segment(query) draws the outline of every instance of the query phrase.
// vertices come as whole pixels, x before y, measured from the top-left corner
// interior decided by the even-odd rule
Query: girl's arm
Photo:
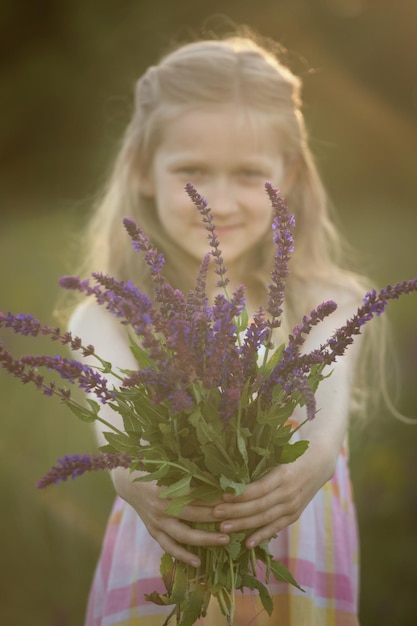
[[[306,423],[301,429],[301,438],[309,440],[309,446],[306,452],[293,463],[279,465],[259,480],[249,485],[240,497],[224,496],[225,502],[216,506],[214,510],[215,517],[222,522],[219,530],[226,532],[236,531],[253,528],[257,529],[247,540],[246,547],[253,547],[268,539],[298,519],[305,508],[317,492],[334,474],[336,462],[347,434],[351,385],[361,341],[357,337],[354,343],[332,368],[332,375],[320,383],[316,396],[318,411],[314,419]],[[319,346],[330,336],[335,329],[343,325],[352,311],[352,307],[345,306],[315,328],[305,345],[306,351]]]
[[[169,501],[157,497],[161,489],[154,482],[134,483],[135,474],[124,468],[117,468],[110,473],[117,493],[133,507],[141,518],[151,536],[159,543],[162,549],[173,557],[197,567],[200,565],[199,559],[180,544],[186,544],[196,546],[223,545],[230,541],[225,533],[208,532],[192,529],[181,520],[210,522],[214,522],[213,507],[201,505],[190,505],[184,508],[181,514],[181,519],[164,514]],[[138,366],[130,350],[123,328],[115,318],[104,309],[94,303],[87,303],[78,307],[72,316],[69,325],[69,330],[84,340],[85,344],[92,344],[100,357],[111,362],[115,370],[119,367],[126,369],[137,369]],[[100,414],[104,419],[123,431],[124,427],[121,416],[105,405],[101,409]],[[99,422],[95,422],[99,445],[106,443],[103,434],[105,426]],[[91,365],[98,364],[94,357],[89,357],[86,361]],[[79,353],[74,353],[75,358],[80,359]]]

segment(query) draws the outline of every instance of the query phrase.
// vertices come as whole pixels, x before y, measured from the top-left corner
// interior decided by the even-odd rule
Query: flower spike
[[[211,249],[211,254],[217,267],[215,271],[220,277],[217,286],[222,288],[226,287],[230,280],[225,276],[227,269],[224,265],[222,254],[216,232],[213,217],[210,208],[206,199],[198,193],[191,183],[187,183],[185,189],[193,203],[201,214],[203,223],[206,224],[206,228],[210,242]]]

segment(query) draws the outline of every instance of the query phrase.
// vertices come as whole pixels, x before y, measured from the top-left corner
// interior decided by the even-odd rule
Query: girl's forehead
[[[194,152],[212,150],[218,152],[224,149],[264,154],[281,152],[277,133],[270,115],[234,104],[225,104],[214,106],[205,106],[184,111],[167,121],[162,132],[159,148],[168,151],[187,151]]]

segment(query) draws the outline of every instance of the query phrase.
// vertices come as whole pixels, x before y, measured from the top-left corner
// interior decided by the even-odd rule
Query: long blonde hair
[[[101,271],[123,279],[130,278],[146,291],[150,289],[147,272],[141,256],[133,252],[122,226],[122,217],[128,215],[135,219],[167,260],[166,276],[177,288],[189,289],[193,277],[187,274],[183,253],[168,240],[159,224],[153,200],[141,192],[141,177],[147,172],[166,125],[185,112],[206,105],[233,104],[266,121],[279,139],[285,162],[292,172],[292,182],[286,194],[286,201],[296,219],[295,248],[287,290],[286,318],[284,328],[286,332],[307,313],[306,307],[318,305],[320,292],[347,293],[356,298],[364,294],[366,280],[344,268],[340,255],[343,241],[329,216],[327,198],[310,149],[304,119],[301,110],[301,81],[273,53],[250,37],[234,36],[219,40],[204,40],[186,44],[165,55],[158,64],[149,68],[136,84],[133,116],[127,128],[108,184],[91,220],[87,234],[87,253],[84,265],[85,272]],[[255,258],[248,259],[247,280],[264,288],[268,284],[274,250],[269,232],[257,249]]]
[[[186,44],[163,57],[158,65],[150,67],[138,81],[135,90],[135,107],[131,121],[127,128],[110,179],[89,226],[86,269],[99,269],[122,278],[135,278],[146,283],[146,273],[139,257],[132,253],[121,225],[123,216],[128,215],[136,219],[156,246],[164,253],[169,261],[167,271],[177,284],[185,274],[175,270],[182,260],[180,251],[172,246],[160,227],[153,201],[141,193],[140,180],[150,166],[154,152],[163,135],[165,125],[186,111],[206,105],[232,103],[261,117],[279,137],[284,159],[291,167],[293,180],[285,199],[296,218],[296,250],[291,263],[291,279],[307,283],[313,279],[340,285],[361,286],[361,281],[342,269],[338,258],[341,247],[340,238],[329,217],[326,195],[309,148],[304,120],[301,111],[301,81],[270,52],[248,37],[232,37],[224,40],[209,40]],[[256,273],[268,277],[273,250],[271,238],[268,233],[258,250]],[[252,258],[248,268],[254,270]],[[186,275],[183,282],[190,281]]]

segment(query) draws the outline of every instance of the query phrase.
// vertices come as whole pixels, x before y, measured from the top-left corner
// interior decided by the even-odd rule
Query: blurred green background
[[[358,266],[379,285],[417,275],[417,0],[231,0],[210,2],[157,0],[0,0],[0,208],[0,311],[29,312],[53,325],[59,275],[73,271],[77,261],[77,241],[97,191],[104,181],[130,113],[133,81],[171,45],[211,31],[224,32],[225,15],[237,24],[245,23],[286,46],[289,65],[304,79],[305,113],[319,166],[339,216],[339,224],[358,252]],[[56,456],[95,450],[91,432],[56,403],[0,373],[1,420],[0,457],[1,548],[0,623],[6,626],[81,626],[87,594],[113,492],[107,476],[97,474],[39,493],[33,484],[54,462]],[[403,426],[384,410],[367,428],[351,433],[352,471],[358,510],[362,546],[361,625],[389,624],[407,626],[416,624],[417,534],[417,426]],[[417,416],[417,298],[413,296],[393,304],[389,308],[401,382],[395,405],[406,415]],[[0,337],[15,353],[50,350],[50,346],[18,338],[2,331]]]

